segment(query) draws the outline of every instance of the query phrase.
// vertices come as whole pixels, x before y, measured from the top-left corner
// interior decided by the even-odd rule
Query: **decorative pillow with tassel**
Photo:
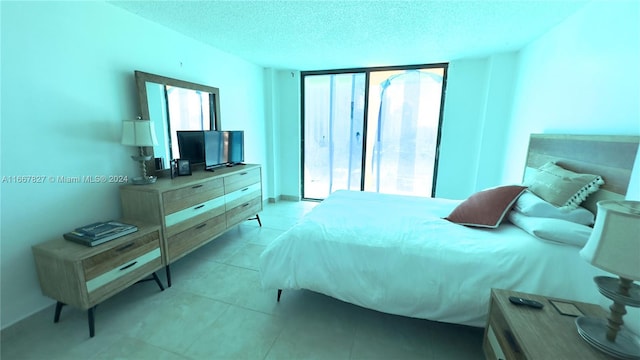
[[[599,190],[600,186],[604,184],[602,177],[598,175],[577,173],[563,168],[552,162],[548,162],[539,168],[534,175],[527,179],[523,185],[527,186],[529,190],[541,198],[559,208],[568,210],[577,208],[589,195],[594,193]]]

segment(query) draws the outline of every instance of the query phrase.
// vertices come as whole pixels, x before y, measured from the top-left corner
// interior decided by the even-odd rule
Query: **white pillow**
[[[511,211],[508,216],[510,222],[537,238],[554,242],[581,247],[585,245],[591,234],[592,230],[590,227],[572,222],[559,219],[534,217],[529,217],[515,211]]]
[[[559,208],[541,198],[529,191],[525,191],[517,200],[514,205],[513,210],[530,217],[553,218],[569,221],[584,225],[593,225],[595,217],[593,213],[586,209],[581,207],[573,209],[566,209]]]

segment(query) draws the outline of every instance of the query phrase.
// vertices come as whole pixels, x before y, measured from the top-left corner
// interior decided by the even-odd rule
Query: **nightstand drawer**
[[[258,183],[259,184],[261,180],[260,169],[256,168],[228,176],[224,180],[224,189],[225,195],[241,189],[250,185]]]
[[[507,321],[496,300],[494,293],[492,291],[490,302],[489,317],[483,340],[483,346],[486,359],[515,359],[515,360],[527,358],[523,352]]]
[[[166,215],[191,207],[196,206],[207,201],[224,195],[224,187],[222,179],[212,179],[201,183],[165,192],[162,196],[164,209]]]
[[[486,341],[484,345],[485,347],[485,351],[490,350],[486,353],[487,359],[496,360],[505,360],[507,359],[503,352],[493,329],[493,326],[489,325],[487,329]]]
[[[189,252],[195,249],[200,245],[208,241],[214,236],[221,234],[226,229],[225,214],[221,214],[207,220],[173,236],[167,238],[168,254],[168,258],[169,262],[173,262]]]
[[[152,268],[156,268],[161,265],[160,256],[160,248],[156,248],[136,258],[122,264],[86,282],[87,291],[89,292],[89,297],[91,298],[94,291],[118,279],[123,278],[148,264],[154,264]],[[153,260],[157,260],[156,264]]]
[[[504,318],[503,318],[501,313],[495,312],[491,314],[491,315],[485,341],[490,343],[484,345],[490,345],[497,359],[526,359],[519,346],[515,338],[509,329]]]
[[[82,261],[82,267],[84,268],[85,280],[89,281],[107,272],[120,267],[141,256],[154,250],[159,250],[159,235],[157,230],[146,235],[137,238],[129,242],[125,243],[107,251],[101,252]]]

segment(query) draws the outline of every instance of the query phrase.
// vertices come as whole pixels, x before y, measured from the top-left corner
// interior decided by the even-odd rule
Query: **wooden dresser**
[[[39,244],[32,247],[39,281],[43,294],[57,300],[54,322],[58,322],[63,305],[70,305],[88,311],[90,337],[94,337],[94,309],[98,304],[151,274],[161,290],[165,290],[154,272],[162,268],[160,241],[160,228],[156,225],[147,225],[131,222],[138,226],[138,231],[94,247],[83,246],[60,238]]]
[[[196,171],[190,176],[177,177],[173,179],[161,178],[156,183],[148,185],[123,185],[120,189],[123,217],[158,224],[161,228],[162,257],[166,269],[168,285],[171,287],[170,264],[219,236],[228,229],[252,217],[259,221],[258,213],[262,210],[262,197],[261,166],[253,164],[245,164],[227,168],[221,168],[214,171]]]

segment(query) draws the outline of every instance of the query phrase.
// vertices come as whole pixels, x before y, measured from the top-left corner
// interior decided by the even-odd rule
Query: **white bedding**
[[[322,202],[298,223],[271,243],[260,256],[260,268],[262,283],[265,288],[274,289],[308,289],[357,305],[392,314],[474,326],[485,326],[491,288],[501,288],[598,303],[598,292],[591,278],[599,273],[578,255],[579,247],[542,242],[506,221],[497,229],[469,228],[443,220],[460,201],[453,200],[411,197],[363,192],[337,191]]]

